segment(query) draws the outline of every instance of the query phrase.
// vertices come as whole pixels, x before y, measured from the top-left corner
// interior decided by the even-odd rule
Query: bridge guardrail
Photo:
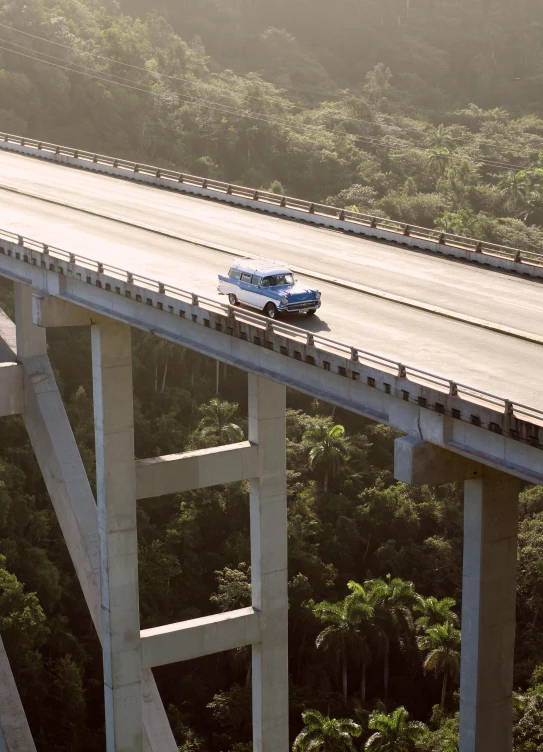
[[[396,242],[402,243],[408,239],[428,241],[444,248],[449,247],[480,254],[485,254],[508,259],[516,263],[525,262],[543,267],[543,254],[529,250],[523,250],[427,228],[305,200],[216,180],[131,161],[6,133],[0,132],[0,142],[9,143],[28,149],[35,149],[37,156],[41,152],[62,156],[96,165],[100,165],[169,181],[173,184],[184,184],[225,196],[238,197],[253,202],[275,206],[346,223],[371,230],[379,230],[396,235]]]
[[[24,260],[48,268],[47,258],[58,259],[79,269],[109,276],[125,283],[137,285],[153,293],[158,293],[222,315],[238,322],[247,323],[296,342],[339,355],[353,362],[364,362],[402,379],[436,388],[453,397],[459,396],[483,403],[508,415],[524,416],[524,420],[535,421],[543,426],[543,410],[538,409],[421,369],[355,346],[275,320],[271,321],[261,315],[229,305],[190,290],[184,290],[115,266],[60,249],[0,228],[0,239],[28,250],[33,257]]]

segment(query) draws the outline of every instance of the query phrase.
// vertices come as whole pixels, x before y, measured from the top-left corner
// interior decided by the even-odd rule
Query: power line
[[[40,41],[52,44],[82,55],[89,55],[93,57],[137,70],[150,75],[166,78],[195,86],[202,86],[213,89],[216,94],[216,87],[211,84],[201,81],[196,81],[186,76],[173,76],[155,71],[150,71],[145,68],[87,51],[78,50],[77,48],[0,23],[0,27],[8,29]],[[484,157],[476,158],[465,157],[466,160],[501,169],[514,169],[519,170],[524,168],[504,161],[488,159]],[[343,116],[343,121],[371,125],[382,125],[378,122],[359,119],[348,116]],[[363,143],[377,142],[379,137],[373,136],[356,136],[348,134]],[[209,105],[215,105],[230,110],[232,115],[241,112],[230,105],[212,101]],[[66,63],[65,59],[35,50],[31,50],[37,54]],[[320,126],[306,124],[306,127],[311,127],[320,131],[334,134],[335,132]],[[288,102],[292,107],[311,113],[315,113],[314,109],[308,108]],[[139,83],[108,72],[104,74],[133,84]],[[253,95],[243,94],[248,98],[260,101],[267,99],[271,102],[275,101],[266,97],[257,97]],[[452,140],[466,145],[463,138],[448,136]],[[0,39],[4,42],[26,50],[27,48],[10,41]],[[416,146],[412,145],[412,148],[418,148],[422,150],[431,151],[431,147]],[[415,128],[406,128],[414,133],[421,135],[419,130]],[[191,101],[190,97],[186,95],[177,95],[187,100]],[[246,117],[257,116],[253,113],[243,113]],[[70,62],[70,65],[75,65],[82,68],[82,64]],[[332,113],[336,118],[340,113]],[[487,145],[494,145],[486,140]],[[395,136],[386,135],[391,138]]]
[[[0,23],[0,27],[26,36],[70,51],[80,55],[86,55],[120,65],[157,77],[165,78],[182,83],[187,83],[192,86],[202,86],[216,90],[214,85],[200,80],[196,81],[188,76],[179,75],[175,76],[157,71],[151,71],[146,68],[118,60],[86,50],[81,50],[76,47],[59,42],[4,24]],[[280,86],[276,88],[292,91],[303,91],[319,94],[323,96],[333,96],[341,99],[341,94],[299,87]],[[402,104],[401,107],[405,109],[426,110],[435,114],[443,114],[438,111],[421,106]],[[347,116],[345,119],[352,122],[375,125],[375,121],[359,119]],[[289,102],[292,107],[307,112],[315,112],[313,108],[306,107]],[[65,59],[35,50],[31,50],[39,54],[66,63]],[[246,98],[262,101],[263,97],[259,97],[245,93]],[[28,49],[9,40],[1,40],[18,47]],[[70,65],[76,65],[83,68],[82,64],[70,62]],[[415,133],[420,133],[416,128],[408,128]],[[458,137],[449,137],[456,141],[463,141]],[[276,85],[269,82],[263,82],[275,87]]]
[[[191,84],[196,84],[193,80],[187,76],[173,76],[169,74],[149,71],[145,68],[117,60],[85,50],[79,50],[75,47],[53,40],[27,32],[5,24],[0,23],[0,27],[8,29],[37,40],[70,50],[79,54],[85,54],[93,57],[111,62],[151,74],[179,81],[185,81]],[[282,85],[278,88],[296,92],[313,93],[327,97],[331,96],[341,99],[341,94],[307,87],[297,87]],[[414,105],[402,104],[402,107],[406,109],[424,110],[435,114],[443,114],[443,112],[420,105]],[[292,104],[292,106],[302,109],[308,109],[298,105]],[[276,86],[270,82],[264,82],[270,84]],[[371,122],[369,121],[360,121],[363,122]]]
[[[214,102],[210,103],[184,94],[174,93],[178,99],[198,104],[210,109],[259,121],[275,124],[284,125],[290,128],[307,128],[331,135],[335,138],[341,136],[349,140],[353,143],[361,143],[367,145],[392,147],[385,139],[400,141],[403,147],[407,144],[410,148],[417,151],[435,153],[431,148],[418,146],[390,135],[386,135],[384,139],[371,136],[363,136],[331,131],[322,126],[304,123],[293,122],[240,110],[227,105]],[[69,72],[74,73],[115,85],[149,94],[157,95],[152,89],[134,85],[134,81],[107,73],[111,78],[75,69],[66,65],[62,65],[7,47],[0,45],[0,49],[28,58],[36,62],[40,62]],[[477,159],[469,156],[457,156],[453,154],[443,154],[443,158],[453,161],[466,161],[487,166],[495,169],[516,170],[526,170],[525,167],[495,160],[490,160],[483,157]],[[8,44],[14,44],[7,40],[0,40]],[[47,55],[37,51],[31,50],[37,54]]]
[[[373,144],[375,139],[371,137],[357,136],[345,133],[339,133],[327,130],[322,126],[292,122],[258,114],[236,109],[228,105],[212,103],[183,94],[174,93],[174,96],[181,100],[199,104],[210,109],[265,122],[286,125],[292,128],[308,128],[321,131],[336,137],[341,136],[357,141]],[[0,45],[0,49],[31,59],[35,62],[39,62],[67,71],[123,87],[140,91],[149,94],[157,95],[152,89],[141,86],[133,86],[134,82],[126,83],[127,80],[113,74],[105,74],[113,76],[116,80],[99,75],[75,69],[66,65],[62,65],[46,60]]]

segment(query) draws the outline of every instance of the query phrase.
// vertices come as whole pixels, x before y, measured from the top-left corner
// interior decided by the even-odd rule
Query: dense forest
[[[9,0],[0,4],[0,129],[371,212],[515,246],[543,250],[543,5],[535,0],[303,0],[121,0]],[[453,752],[457,749],[463,492],[457,486],[411,488],[392,479],[393,431],[289,392],[288,399],[289,616],[291,737],[295,750],[397,749],[406,752]],[[0,628],[38,747],[53,752],[95,752],[104,748],[101,651],[20,418],[0,421]],[[144,628],[247,605],[250,597],[248,488],[242,482],[139,503],[141,621]],[[238,441],[246,432],[246,375],[137,331],[134,335],[136,457],[147,457]],[[251,727],[250,653],[242,650],[155,671],[180,750],[184,752],[250,752]],[[515,752],[535,752],[543,746],[543,489],[526,487],[521,494],[515,713]],[[95,472],[89,335],[81,330],[58,330],[48,333],[49,350],[76,438],[91,480]],[[12,290],[2,282],[0,304],[12,315]]]

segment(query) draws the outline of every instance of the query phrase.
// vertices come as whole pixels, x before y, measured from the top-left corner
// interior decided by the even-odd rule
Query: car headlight
[[[316,293],[316,299],[319,300],[321,299],[321,294],[318,290]]]
[[[281,299],[281,304],[283,305],[287,305],[289,301],[288,296],[287,298],[286,296]]]

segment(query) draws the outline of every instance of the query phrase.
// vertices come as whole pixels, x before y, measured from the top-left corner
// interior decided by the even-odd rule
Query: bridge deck
[[[137,225],[151,225],[207,243],[247,253],[265,255],[338,278],[535,334],[543,334],[543,301],[540,283],[363,239],[176,194],[6,153],[0,153],[0,184],[123,218]],[[540,383],[543,361],[543,349],[537,344],[489,331],[320,281],[324,303],[318,317],[311,320],[300,317],[289,322],[346,342],[535,407],[543,408]],[[216,274],[228,267],[229,257],[223,252],[156,234],[137,227],[88,214],[9,191],[1,191],[0,226],[149,277],[214,296]]]

